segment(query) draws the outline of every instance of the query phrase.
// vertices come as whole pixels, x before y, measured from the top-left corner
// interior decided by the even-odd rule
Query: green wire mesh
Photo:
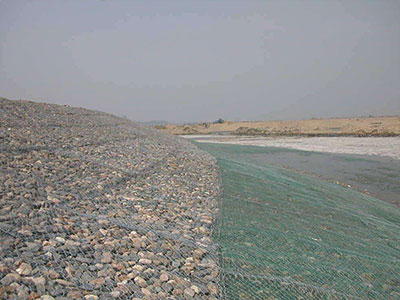
[[[400,299],[400,210],[384,202],[353,190],[257,160],[254,154],[262,153],[262,148],[258,147],[210,144],[198,144],[199,147],[209,152],[216,157],[220,168],[223,190],[219,223],[214,233],[214,238],[220,245],[220,261],[222,268],[223,293],[226,299]]]

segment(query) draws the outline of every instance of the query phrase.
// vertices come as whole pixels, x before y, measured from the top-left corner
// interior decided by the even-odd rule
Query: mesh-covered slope
[[[207,150],[217,158],[222,173],[223,193],[221,203],[221,217],[219,227],[215,232],[214,237],[221,247],[221,261],[223,281],[223,292],[227,299],[400,299],[400,210],[369,196],[289,170],[269,165],[253,158],[263,150],[257,147],[208,144],[198,144],[201,148]]]
[[[210,238],[218,191],[218,175],[214,159],[187,141],[162,134],[154,130],[109,114],[64,106],[0,99],[0,299],[42,299],[51,300],[88,299],[94,300],[119,299],[218,299],[218,271],[216,249]]]

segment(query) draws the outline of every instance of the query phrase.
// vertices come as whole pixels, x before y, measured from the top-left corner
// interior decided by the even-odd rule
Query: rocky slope
[[[12,101],[2,98],[0,105],[0,299],[216,299],[219,294],[218,284],[219,272],[215,245],[210,237],[217,212],[218,174],[214,159],[188,142],[112,115],[78,108],[23,101]]]

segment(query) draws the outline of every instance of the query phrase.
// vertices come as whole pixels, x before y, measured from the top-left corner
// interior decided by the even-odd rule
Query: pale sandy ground
[[[243,122],[226,122],[222,124],[204,123],[188,125],[174,125],[168,124],[157,128],[172,134],[180,135],[187,134],[206,134],[228,132],[233,134],[252,135],[264,135],[262,136],[275,135],[291,136],[296,135],[316,135],[320,136],[329,135],[383,136],[400,135],[400,116],[394,116],[390,117],[375,117],[353,118],[317,119],[290,121],[265,121]]]
[[[183,137],[195,140],[199,142],[205,142],[229,144],[244,145],[250,145],[287,148],[307,151],[311,151],[335,153],[372,155],[386,156],[400,160],[400,137],[251,137],[196,135],[183,135]]]

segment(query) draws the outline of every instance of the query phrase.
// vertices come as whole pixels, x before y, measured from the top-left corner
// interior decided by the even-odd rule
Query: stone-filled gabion
[[[217,247],[211,240],[213,222],[218,212],[217,201],[219,190],[218,171],[214,159],[185,140],[164,134],[136,123],[109,114],[72,107],[24,101],[12,101],[1,98],[0,106],[0,299],[219,299],[219,274]]]

